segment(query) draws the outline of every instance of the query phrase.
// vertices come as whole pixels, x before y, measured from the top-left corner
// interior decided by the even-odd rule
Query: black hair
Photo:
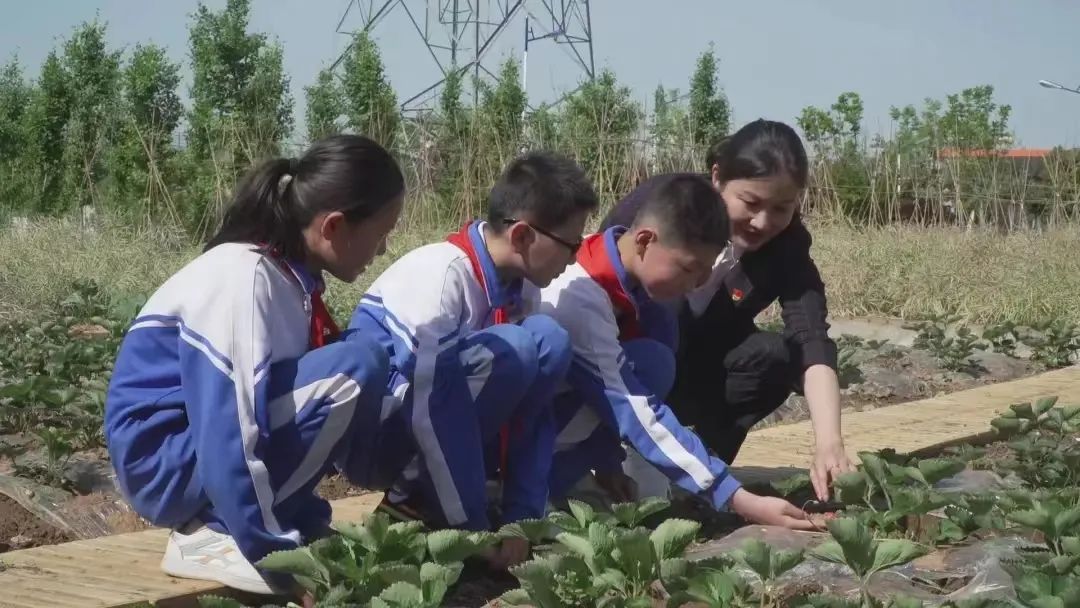
[[[302,231],[319,212],[341,211],[349,222],[357,222],[371,217],[396,199],[404,191],[404,178],[399,166],[387,150],[371,139],[357,135],[335,135],[317,141],[300,158],[268,160],[252,171],[240,182],[218,232],[208,242],[205,251],[223,243],[236,242],[252,243],[267,251],[272,251],[290,259],[302,260],[306,257]]]
[[[488,204],[487,219],[492,229],[498,232],[505,228],[504,221],[510,219],[527,219],[544,228],[555,229],[562,225],[577,212],[593,212],[598,206],[598,200],[591,181],[581,167],[568,157],[545,151],[534,151],[518,157],[508,165],[490,192]]]
[[[684,174],[673,177],[650,192],[636,216],[633,228],[649,220],[659,223],[660,238],[670,246],[710,245],[722,248],[727,245],[730,235],[730,227],[726,206],[721,204],[719,195],[708,178],[692,174]]]
[[[719,181],[724,182],[740,179],[762,178],[785,174],[800,188],[805,188],[808,178],[808,163],[806,151],[800,137],[792,127],[781,122],[759,119],[744,126],[732,135],[713,144],[707,155],[707,171],[711,174],[713,166],[719,167]]]

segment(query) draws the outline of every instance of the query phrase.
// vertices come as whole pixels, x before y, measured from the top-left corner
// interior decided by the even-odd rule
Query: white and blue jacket
[[[561,425],[556,441],[556,452],[567,450],[599,433],[610,438],[609,462],[597,462],[598,467],[612,467],[624,456],[620,441],[631,445],[651,464],[682,488],[706,498],[717,508],[723,508],[740,485],[724,462],[712,456],[697,435],[682,425],[669,407],[647,390],[636,376],[620,341],[658,332],[641,330],[659,329],[661,333],[672,333],[674,328],[646,328],[641,325],[660,321],[646,318],[639,313],[651,303],[641,288],[633,288],[619,257],[616,239],[626,228],[614,227],[602,233],[588,237],[578,254],[578,260],[541,292],[540,312],[554,317],[569,333],[574,354],[568,379],[571,388],[582,401],[582,406],[569,416],[556,415]]]
[[[474,259],[461,247],[450,242],[433,243],[413,250],[392,264],[363,295],[345,333],[346,341],[354,331],[379,340],[390,356],[392,372],[398,374],[392,393],[406,399],[405,412],[411,411],[409,423],[424,465],[436,492],[442,514],[449,525],[482,530],[488,526],[484,476],[474,474],[484,468],[484,447],[472,400],[480,387],[470,387],[459,356],[462,343],[469,334],[494,325],[496,308],[509,311],[505,322],[517,323],[538,306],[538,290],[528,282],[500,283],[484,240],[484,222],[477,221],[463,229]],[[483,284],[473,271],[474,261],[482,270]]]
[[[295,547],[301,542],[303,517],[326,517],[326,513],[300,514],[284,526],[275,512],[276,492],[287,491],[266,462],[279,461],[322,470],[325,462],[305,462],[303,453],[283,454],[266,450],[270,431],[290,423],[297,412],[291,399],[273,401],[268,395],[271,364],[301,357],[309,350],[312,292],[322,284],[302,267],[270,260],[250,244],[231,243],[220,245],[200,255],[167,280],[148,300],[123,341],[108,390],[105,415],[105,436],[121,490],[141,515],[157,525],[178,527],[209,509],[220,519],[247,556]]]

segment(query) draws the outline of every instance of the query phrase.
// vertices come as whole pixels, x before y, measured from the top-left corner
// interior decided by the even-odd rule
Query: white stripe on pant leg
[[[362,391],[360,385],[353,379],[341,374],[318,382],[323,387],[316,393],[323,393],[331,402],[328,407],[329,411],[321,427],[298,467],[277,492],[274,503],[278,504],[289,497],[320,472],[328,461],[332,451],[347,431],[357,408],[357,400]],[[302,387],[302,391],[309,387]]]
[[[330,377],[317,380],[274,399],[268,405],[268,409],[271,432],[289,424],[293,423],[300,412],[307,404],[330,397],[333,392],[340,390],[340,384],[342,380],[352,381],[349,377],[343,374],[337,374]]]
[[[444,515],[451,526],[465,523],[467,519],[463,504],[431,418],[430,411],[434,377],[437,371],[437,358],[440,352],[458,345],[457,340],[452,340],[443,345],[435,343],[422,343],[417,350],[414,368],[412,426],[416,443],[424,459],[424,465],[429,473]]]
[[[461,365],[471,371],[466,378],[472,400],[475,402],[491,376],[495,354],[488,348],[480,344],[476,345],[462,350],[460,357]]]

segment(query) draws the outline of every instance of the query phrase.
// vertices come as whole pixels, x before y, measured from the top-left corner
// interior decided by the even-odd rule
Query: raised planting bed
[[[513,605],[552,608],[567,606],[847,607],[988,606],[1005,601],[1034,608],[1077,606],[1080,595],[1080,406],[1058,406],[1053,397],[1012,405],[991,424],[1001,441],[991,449],[959,445],[922,460],[889,449],[861,452],[858,471],[843,475],[834,483],[835,510],[814,514],[819,533],[800,533],[760,526],[744,526],[720,539],[701,537],[702,523],[691,519],[664,517],[670,505],[661,499],[615,505],[605,512],[579,501],[570,501],[568,511],[556,511],[543,520],[519,522],[494,533],[426,532],[415,524],[392,524],[379,514],[360,524],[338,524],[338,534],[298,550],[273,554],[261,563],[266,568],[294,574],[320,606],[475,606],[481,598],[458,596],[468,560],[503,537],[527,537],[534,548],[532,559],[510,570],[521,586],[489,599],[488,607]],[[774,489],[798,504],[806,504],[808,479],[798,476],[774,484]],[[243,605],[231,599],[201,598],[202,606],[236,608]]]

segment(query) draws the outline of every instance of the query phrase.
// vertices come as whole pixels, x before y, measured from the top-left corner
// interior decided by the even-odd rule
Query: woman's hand
[[[779,498],[760,496],[741,488],[735,492],[729,503],[733,511],[748,521],[759,524],[780,526],[795,530],[813,530],[817,528],[805,512],[787,501]]]
[[[811,479],[817,498],[822,501],[828,501],[830,496],[829,489],[830,483],[843,473],[854,471],[855,467],[847,455],[842,441],[826,445],[819,445],[815,451],[810,470]]]

